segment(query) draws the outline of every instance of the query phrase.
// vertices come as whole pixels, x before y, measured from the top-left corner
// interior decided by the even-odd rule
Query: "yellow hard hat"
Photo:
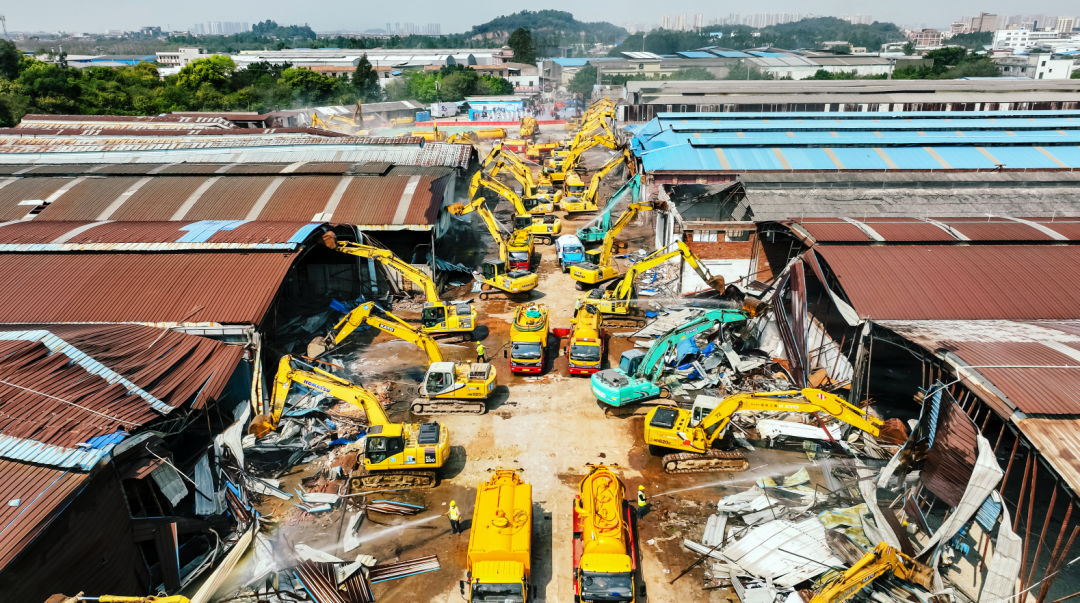
[[[645,486],[643,485],[639,485],[638,489],[640,490],[644,490],[645,488]]]
[[[456,501],[450,501],[450,506],[456,506]]]

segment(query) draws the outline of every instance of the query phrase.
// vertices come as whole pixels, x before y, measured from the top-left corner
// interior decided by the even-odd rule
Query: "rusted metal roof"
[[[971,420],[946,392],[941,392],[933,441],[928,451],[922,470],[922,480],[927,488],[951,507],[958,505],[972,474],[977,456],[977,430]]]
[[[924,218],[879,216],[861,218],[801,218],[782,222],[799,238],[807,243],[868,243],[873,241],[906,243],[917,242],[951,242],[967,244],[974,242],[1037,242],[1080,241],[1080,221],[1073,219],[1053,220],[1049,218],[1022,219],[989,216],[975,217],[952,217]]]
[[[0,254],[0,289],[6,293],[0,301],[0,323],[177,323],[260,324],[297,252],[227,253],[120,253],[90,254],[44,253]]]
[[[138,136],[142,137],[153,136],[161,137],[166,136],[184,137],[207,136],[261,136],[293,134],[332,137],[344,137],[348,134],[310,127],[274,128],[232,128],[228,129],[214,128],[165,128],[140,124],[127,127],[112,125],[101,126],[84,124],[42,124],[32,127],[0,128],[0,137],[8,138],[17,137],[48,136],[54,137],[67,136],[121,136],[125,137]]]
[[[228,129],[233,127],[230,121],[218,116],[165,115],[153,116],[93,115],[71,115],[29,114],[23,116],[18,127],[40,127],[54,124],[67,125],[81,123],[96,125],[114,123],[121,127],[133,125],[150,126],[169,128],[215,127]]]
[[[994,217],[959,217],[957,218],[936,218],[936,220],[953,228],[972,241],[1047,241],[1054,240],[1050,236],[1028,225],[1004,218]]]
[[[1029,415],[1080,415],[1080,321],[934,320],[917,321],[877,320],[878,324],[933,353],[943,356],[959,366],[966,385],[1003,417],[1011,417],[1016,410]]]
[[[840,219],[830,218],[803,218],[797,222],[818,241],[841,242],[867,242],[871,240],[867,235],[854,224]]]
[[[447,187],[455,170],[443,167],[400,167],[383,176],[356,176],[341,173],[343,164],[333,164],[328,174],[316,168],[306,173],[288,172],[285,164],[230,165],[228,171],[193,176],[149,174],[140,176],[82,176],[77,178],[53,176],[17,177],[0,181],[0,223],[14,221],[50,222],[137,221],[259,220],[297,222],[321,221],[362,226],[428,229],[437,223]],[[10,236],[0,233],[0,242],[14,243]],[[38,238],[33,243],[51,242]],[[153,240],[135,242],[169,242]]]
[[[931,242],[936,241],[951,242],[957,239],[939,226],[918,218],[886,217],[860,217],[859,221],[865,223],[886,240],[892,242]]]
[[[88,474],[69,470],[39,466],[0,459],[0,497],[5,503],[0,506],[0,568],[4,567],[31,541],[46,528],[58,509],[84,486]],[[11,505],[7,501],[19,501],[17,505]]]
[[[972,320],[1005,319],[1022,320],[1055,319],[1064,320],[1080,318],[1080,299],[1070,287],[1054,285],[1080,283],[1080,246],[1004,245],[944,245],[866,246],[816,246],[816,251],[826,261],[858,315],[875,319],[916,320]]]
[[[1075,452],[1080,449],[1080,420],[1073,418],[1028,418],[1015,421],[1019,429],[1034,445],[1045,460],[1050,463],[1054,470],[1068,485],[1074,492],[1080,489],[1080,457]]]
[[[249,249],[294,251],[300,248],[320,227],[321,223],[243,221],[158,222],[114,221],[55,222],[34,220],[0,224],[0,252],[87,251],[155,250],[160,251]]]

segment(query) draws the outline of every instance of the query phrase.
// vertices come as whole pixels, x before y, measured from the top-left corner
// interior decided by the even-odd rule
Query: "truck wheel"
[[[579,281],[575,281],[575,285],[577,290],[580,291],[584,291],[585,287],[583,283]]]
[[[665,387],[661,387],[659,393],[658,397],[661,398],[666,399],[671,397],[671,392],[669,388]]]

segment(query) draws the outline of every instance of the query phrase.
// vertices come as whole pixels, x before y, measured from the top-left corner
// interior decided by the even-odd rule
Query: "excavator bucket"
[[[709,279],[707,285],[714,290],[723,293],[726,287],[726,283],[722,275],[716,275]]]
[[[322,240],[325,246],[332,250],[336,250],[338,245],[337,244],[336,234],[332,231],[326,231],[322,236]]]
[[[449,212],[453,215],[458,215],[459,217],[463,213],[466,208],[465,204],[459,203],[455,203],[447,207]]]
[[[743,300],[743,308],[749,315],[752,318],[765,312],[770,308],[767,302],[748,296]]]
[[[930,592],[934,592],[933,580],[934,576],[933,569],[915,560],[911,560],[912,567],[910,568],[909,573],[904,579],[920,586]]]
[[[248,428],[248,432],[256,436],[256,439],[260,439],[264,437],[273,430],[271,417],[269,415],[259,414],[254,417]]]

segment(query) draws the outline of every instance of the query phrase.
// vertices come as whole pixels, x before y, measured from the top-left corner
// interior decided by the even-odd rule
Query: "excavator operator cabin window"
[[[440,306],[424,308],[422,312],[422,321],[425,326],[427,326],[443,322],[445,319],[445,308]]]
[[[438,393],[443,391],[453,384],[454,380],[451,373],[439,373],[431,372],[428,376],[426,388],[429,393]]]
[[[366,456],[369,461],[374,464],[380,463],[390,457],[400,453],[404,450],[404,442],[402,437],[369,437],[366,444]]]

